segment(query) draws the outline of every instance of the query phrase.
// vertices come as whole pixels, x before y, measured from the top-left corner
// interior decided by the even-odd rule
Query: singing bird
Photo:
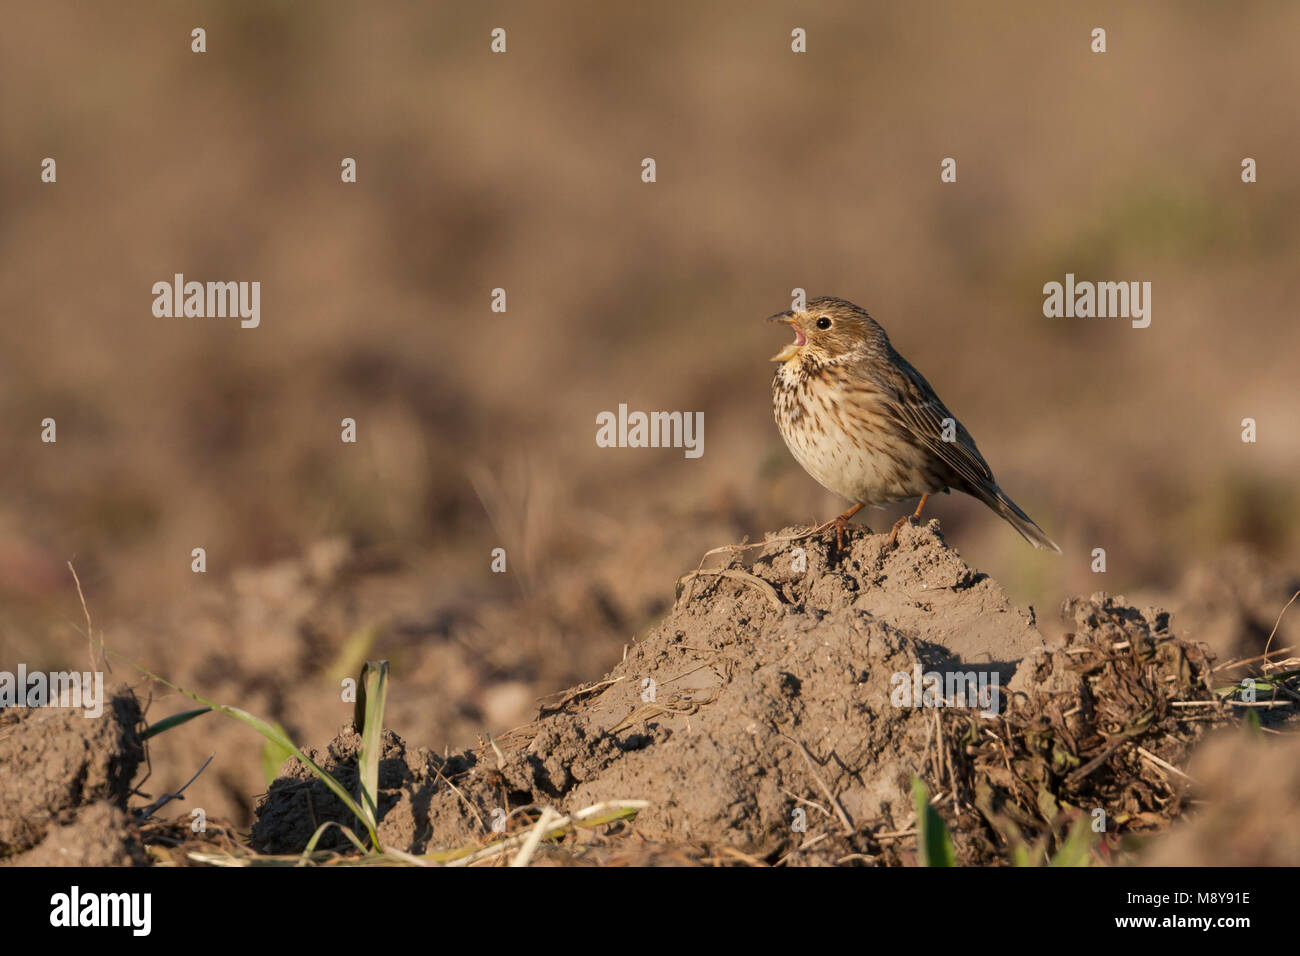
[[[949,411],[923,376],[893,348],[883,328],[865,310],[842,298],[820,297],[808,301],[804,310],[779,312],[768,320],[788,323],[796,337],[771,360],[779,363],[772,384],[775,421],[792,455],[818,483],[853,503],[844,513],[815,530],[822,531],[834,526],[841,548],[846,524],[861,508],[920,496],[913,518],[918,520],[930,494],[957,489],[985,503],[1037,548],[1060,553],[1060,548],[1002,491],[969,432]],[[893,546],[906,517],[894,524],[889,541]]]

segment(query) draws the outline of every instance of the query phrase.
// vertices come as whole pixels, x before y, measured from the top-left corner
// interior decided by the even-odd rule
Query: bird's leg
[[[837,548],[843,550],[843,535],[847,525],[853,516],[865,506],[861,502],[854,505],[835,519],[835,523],[837,542]]]
[[[843,535],[848,522],[854,516],[865,506],[861,503],[857,503],[836,518],[821,525],[815,531],[819,533],[829,529],[833,524],[836,532],[837,548],[843,549]]]
[[[910,520],[913,521],[919,521],[923,509],[928,499],[929,495],[928,493],[921,496],[918,506],[910,518],[906,516],[899,519],[894,525],[889,538],[889,544],[892,548],[897,546],[897,534],[901,527]]]

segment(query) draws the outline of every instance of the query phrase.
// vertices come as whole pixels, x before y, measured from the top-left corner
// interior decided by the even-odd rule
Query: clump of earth
[[[1205,724],[1184,724],[1168,704],[1177,697],[1207,699],[1205,653],[1169,634],[1167,613],[1135,611],[1100,595],[1066,605],[1075,629],[1064,644],[1049,647],[1031,615],[1013,606],[996,582],[966,565],[932,523],[904,528],[894,549],[883,534],[855,533],[841,550],[832,537],[801,537],[790,528],[754,551],[734,550],[727,564],[683,577],[675,606],[605,677],[546,699],[536,720],[466,752],[441,755],[388,736],[381,771],[381,841],[416,854],[476,846],[494,838],[493,821],[525,829],[541,805],[566,813],[625,800],[645,801],[632,829],[645,847],[674,848],[685,858],[713,859],[722,847],[741,860],[811,864],[907,862],[915,857],[913,779],[922,780],[953,826],[955,841],[969,862],[998,862],[1011,843],[1037,839],[1045,852],[1062,839],[1066,818],[1111,799],[1111,834],[1154,826],[1179,812],[1182,788],[1129,752],[1144,741],[1167,762],[1180,761]],[[297,853],[323,820],[356,821],[304,766],[293,760],[259,807],[252,842],[263,853]],[[316,760],[354,782],[358,735],[349,727]],[[1099,721],[1133,720],[1132,744],[1117,745]],[[990,739],[1002,742],[997,763],[988,758]],[[345,846],[338,834],[327,834],[320,846]],[[1124,696],[1114,705],[1104,702],[1109,688]]]

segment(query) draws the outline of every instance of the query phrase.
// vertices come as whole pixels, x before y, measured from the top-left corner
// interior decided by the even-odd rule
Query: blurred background
[[[769,360],[789,336],[762,319],[789,306],[793,288],[845,297],[869,309],[975,436],[1003,486],[1065,549],[1063,558],[1037,552],[974,500],[942,496],[927,507],[950,543],[1052,632],[1062,598],[1101,589],[1184,604],[1255,589],[1252,635],[1280,610],[1298,558],[1296,385],[1300,132],[1295,121],[1300,7],[1272,3],[1002,4],[729,3],[601,10],[584,3],[134,3],[127,6],[12,2],[0,34],[0,410],[0,669],[85,667],[84,618],[66,562],[75,562],[96,627],[114,649],[188,688],[281,722],[298,741],[320,748],[350,716],[337,683],[369,655],[394,660],[391,726],[412,745],[457,748],[530,719],[539,696],[600,676],[672,605],[675,583],[709,548],[832,517],[844,508],[793,463],[772,423]],[[263,779],[255,733],[212,716],[155,740],[151,793],[179,786],[215,751],[189,802],[245,824]],[[1153,322],[1044,318],[1042,286],[1070,272],[1082,280],[1151,281]],[[261,281],[261,323],[153,317],[151,285],[177,273],[198,281]],[[597,448],[595,415],[618,408],[704,412],[704,451]],[[155,688],[150,721],[190,705]],[[877,531],[914,505],[866,515]],[[358,183],[340,183],[342,158],[357,159]],[[1258,184],[1241,183],[1242,158],[1258,161]],[[57,184],[40,182],[42,158],[57,159]],[[342,418],[357,420],[357,444],[340,442]],[[957,183],[939,182],[944,157],[957,159]],[[490,572],[495,547],[507,549],[508,574]],[[1107,30],[1107,53],[1090,52],[1092,28]],[[207,549],[207,574],[190,571],[194,547]],[[807,54],[791,53],[793,28],[807,30]],[[57,444],[39,441],[45,417],[57,420]],[[207,53],[191,53],[192,28],[206,29]],[[494,27],[507,30],[507,53],[490,52]],[[1257,420],[1258,443],[1241,442],[1244,417]],[[641,182],[642,158],[656,159],[657,183]],[[1093,548],[1106,549],[1107,574],[1092,573]],[[496,287],[507,290],[507,312],[490,311]],[[120,661],[113,675],[146,686]]]

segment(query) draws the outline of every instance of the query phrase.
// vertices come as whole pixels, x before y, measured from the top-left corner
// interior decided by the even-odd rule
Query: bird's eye
[[[826,330],[830,328],[832,324],[831,319],[823,316],[817,320],[816,327],[820,330]]]

